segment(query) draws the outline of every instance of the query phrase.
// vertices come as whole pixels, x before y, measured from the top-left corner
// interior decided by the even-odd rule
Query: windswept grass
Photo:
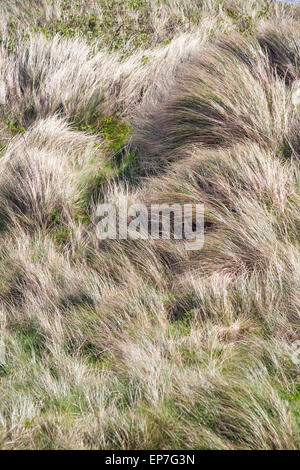
[[[2,1],[0,8],[0,337],[6,353],[0,364],[0,449],[299,449],[299,371],[294,346],[299,339],[300,241],[299,129],[300,117],[299,97],[300,23],[299,8],[263,0],[240,1],[68,0]],[[187,251],[182,240],[97,240],[95,207],[99,201],[117,203],[203,203],[205,207],[205,244],[201,251]]]

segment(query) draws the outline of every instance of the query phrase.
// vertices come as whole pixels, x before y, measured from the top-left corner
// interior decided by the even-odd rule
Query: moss
[[[89,205],[92,200],[101,200],[101,196],[104,188],[107,184],[115,179],[119,180],[125,180],[132,184],[134,184],[138,176],[139,168],[138,158],[136,152],[132,151],[129,144],[128,144],[132,130],[131,126],[126,122],[119,120],[117,116],[102,117],[96,113],[91,120],[87,123],[74,124],[77,129],[99,135],[105,140],[102,146],[102,151],[107,152],[107,158],[96,174],[94,173],[81,181],[80,186],[84,188],[84,192],[79,203],[79,208],[75,217],[78,221],[86,218]]]
[[[112,116],[108,117],[103,117],[101,123],[101,132],[106,142],[107,147],[112,150],[117,151],[122,147],[123,147],[129,136],[131,132],[131,126],[125,122],[119,121]]]
[[[73,123],[73,127],[78,130],[92,134],[96,134],[102,136],[105,142],[105,148],[114,151],[118,151],[123,146],[124,146],[130,135],[132,130],[131,126],[126,122],[119,119],[117,115],[113,116],[104,116],[100,113],[93,113],[86,119],[75,119]]]

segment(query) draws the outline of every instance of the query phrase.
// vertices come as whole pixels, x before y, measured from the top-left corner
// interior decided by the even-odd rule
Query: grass
[[[297,96],[299,85],[299,7],[268,1],[125,0],[40,0],[2,2],[0,8],[0,218],[0,334],[5,346],[5,360],[0,366],[0,449],[299,449],[299,366],[295,360],[294,343],[299,340],[300,224],[299,204],[300,114]],[[100,243],[96,234],[95,208],[98,202],[117,202],[129,203],[203,203],[205,207],[205,244],[201,251],[187,251],[181,240],[107,240]]]

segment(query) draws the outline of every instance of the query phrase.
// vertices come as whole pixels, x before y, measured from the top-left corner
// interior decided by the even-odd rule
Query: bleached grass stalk
[[[115,45],[112,38],[119,27],[120,51],[99,49],[85,29],[89,19],[96,26],[105,23],[107,0],[75,2],[70,11],[81,21],[72,38],[53,35],[49,29],[58,19],[63,27],[71,19],[63,1],[1,2],[0,29],[3,38],[0,54],[0,79],[4,90],[0,107],[1,156],[0,163],[0,326],[5,346],[5,363],[0,365],[0,449],[299,449],[299,367],[294,358],[294,345],[299,337],[300,288],[299,229],[299,108],[295,98],[299,77],[299,9],[261,1],[145,1],[138,9],[122,0],[117,4],[107,46]],[[202,252],[186,252],[183,241],[161,240],[97,240],[95,210],[99,201],[118,204],[119,200],[129,203],[205,203],[205,244]],[[134,127],[133,138],[118,145],[102,131],[103,116],[114,127],[114,120],[127,119]],[[134,181],[120,170],[120,154],[126,171],[134,164],[141,167]],[[141,33],[140,39],[147,43],[129,56],[135,38],[131,31]],[[98,45],[108,37],[103,29],[99,31]],[[17,31],[14,35],[10,21],[13,15]],[[150,172],[148,181],[140,176]]]

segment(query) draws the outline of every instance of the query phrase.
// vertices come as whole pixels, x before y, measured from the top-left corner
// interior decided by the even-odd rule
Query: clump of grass
[[[299,9],[263,1],[172,1],[132,0],[108,2],[104,0],[23,1],[2,1],[0,8],[1,149],[0,166],[0,339],[6,348],[0,366],[0,449],[299,449],[299,371],[294,355],[299,336],[299,187],[299,108],[293,97],[299,78]],[[120,203],[203,203],[205,207],[205,244],[201,251],[186,251],[183,240],[99,240],[96,231],[96,207],[99,202],[112,202],[118,208]]]
[[[152,109],[148,104],[141,108],[139,117],[135,120],[133,143],[142,156],[141,166],[148,172],[154,171],[162,167],[169,161],[177,160],[184,151],[196,145],[208,148],[214,147],[219,148],[230,146],[233,142],[254,141],[265,147],[280,146],[282,142],[282,133],[286,132],[293,121],[294,112],[290,99],[289,93],[281,79],[281,74],[277,74],[278,69],[270,68],[270,63],[264,51],[259,45],[257,40],[238,38],[234,41],[224,40],[205,54],[196,55],[185,73],[180,78],[180,82],[170,94],[166,96],[159,109],[156,105]]]

